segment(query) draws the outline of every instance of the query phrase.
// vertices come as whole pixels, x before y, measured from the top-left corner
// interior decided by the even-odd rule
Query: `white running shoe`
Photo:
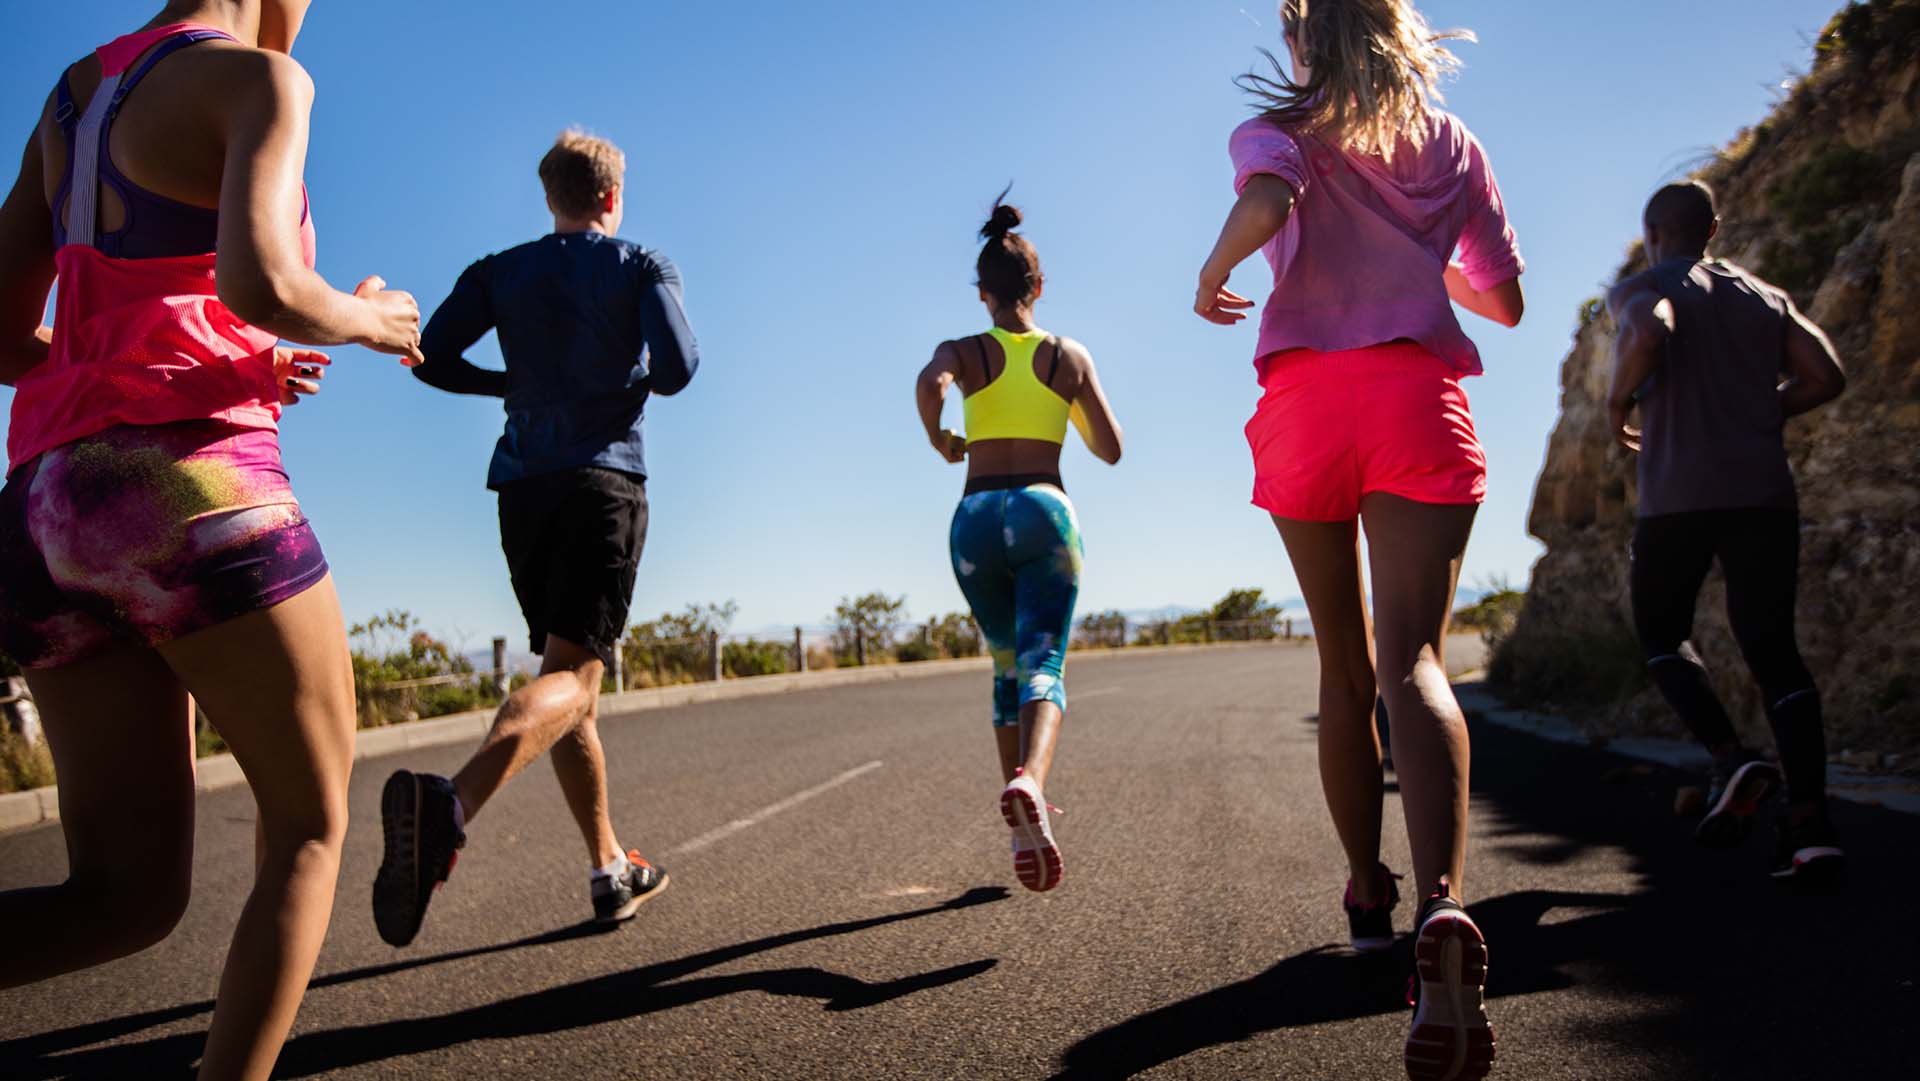
[[[1019,881],[1029,890],[1043,892],[1057,887],[1063,876],[1063,861],[1050,829],[1047,805],[1037,785],[1025,775],[1017,775],[1003,790],[1000,803],[1002,815],[1011,829],[1014,868]]]

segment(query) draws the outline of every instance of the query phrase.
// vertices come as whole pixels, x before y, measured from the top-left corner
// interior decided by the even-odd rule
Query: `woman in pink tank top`
[[[1403,1056],[1414,1081],[1484,1078],[1495,1050],[1483,1003],[1486,943],[1460,903],[1468,816],[1468,735],[1441,660],[1460,562],[1486,485],[1486,464],[1460,379],[1481,372],[1479,353],[1460,327],[1449,301],[1510,327],[1520,319],[1522,260],[1485,152],[1460,119],[1438,109],[1436,83],[1456,62],[1437,35],[1408,0],[1283,0],[1279,12],[1293,72],[1245,78],[1264,110],[1235,130],[1230,143],[1238,199],[1200,276],[1195,312],[1216,324],[1235,324],[1254,303],[1226,288],[1230,272],[1254,251],[1264,251],[1275,279],[1260,325],[1256,366],[1264,393],[1246,431],[1255,460],[1254,503],[1273,515],[1309,607],[1321,664],[1319,754],[1325,795],[1350,867],[1344,906],[1353,947],[1366,952],[1391,947],[1398,878],[1380,860],[1384,792],[1381,747],[1373,725],[1376,693],[1384,699],[1421,904],[1415,922],[1414,1018]],[[1375,596],[1370,628],[1358,541],[1364,523]]]
[[[0,955],[0,986],[15,986],[127,955],[164,939],[187,906],[194,824],[194,702],[227,741],[253,789],[258,810],[255,887],[230,949],[199,1075],[204,1078],[266,1078],[291,1025],[327,927],[343,841],[355,714],[349,655],[333,581],[281,464],[276,427],[282,407],[315,390],[326,355],[278,344],[361,345],[418,363],[418,312],[412,297],[370,277],[349,295],[313,273],[314,233],[302,183],[312,82],[289,55],[307,0],[174,0],[143,29],[113,41],[68,69],[51,95],[0,218],[0,381],[14,386],[6,485],[0,492],[0,649],[25,667],[55,758],[71,872],[61,885],[0,893],[0,926],[31,929]],[[60,281],[53,326],[39,325],[56,272]]]

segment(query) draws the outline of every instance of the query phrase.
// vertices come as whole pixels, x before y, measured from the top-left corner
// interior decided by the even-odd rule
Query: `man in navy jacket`
[[[668,884],[666,874],[619,845],[610,822],[604,756],[596,725],[596,704],[604,670],[623,635],[648,522],[643,439],[644,408],[651,394],[673,395],[688,384],[698,366],[697,348],[682,307],[679,273],[666,257],[615,236],[623,216],[624,156],[611,142],[568,130],[545,156],[539,170],[556,227],[548,236],[482,259],[466,269],[421,335],[426,362],[412,370],[423,382],[448,392],[503,397],[508,419],[491,461],[487,485],[498,493],[502,544],[535,653],[543,655],[540,676],[508,697],[481,747],[452,778],[397,770],[383,792],[385,856],[374,886],[375,920],[382,937],[397,946],[414,939],[434,888],[449,875],[467,823],[510,778],[550,748],[561,787],[590,852],[590,894],[597,921],[624,921]],[[461,355],[490,329],[496,329],[506,371],[479,369]]]

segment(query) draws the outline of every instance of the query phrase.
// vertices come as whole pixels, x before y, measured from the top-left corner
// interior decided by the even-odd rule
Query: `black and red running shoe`
[[[1397,882],[1403,876],[1395,875],[1382,863],[1377,865],[1377,874],[1385,883],[1386,894],[1370,905],[1363,905],[1355,901],[1352,880],[1348,881],[1342,904],[1348,921],[1352,948],[1363,953],[1379,952],[1391,948],[1395,938],[1392,926],[1392,911],[1401,900]]]

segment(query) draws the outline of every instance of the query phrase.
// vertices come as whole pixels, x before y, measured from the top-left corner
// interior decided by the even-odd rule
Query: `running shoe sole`
[[[606,916],[596,916],[594,922],[601,925],[609,925],[621,923],[632,919],[640,906],[658,896],[666,890],[671,880],[667,872],[661,872],[659,880],[654,887],[643,893],[636,894],[624,904]]]
[[[1022,885],[1035,892],[1045,892],[1058,886],[1063,876],[1063,862],[1057,845],[1051,840],[1042,824],[1044,812],[1027,789],[1011,786],[1004,790],[1001,799],[1001,811],[1014,836],[1014,871]]]
[[[1479,929],[1465,914],[1451,911],[1434,915],[1420,928],[1415,944],[1416,971],[1420,983],[1418,1004],[1405,1048],[1405,1067],[1410,1081],[1477,1081],[1488,1076],[1495,1057],[1495,1035],[1484,1008],[1484,991],[1487,968],[1487,948]]]
[[[1751,832],[1754,817],[1761,803],[1782,779],[1779,769],[1770,762],[1756,761],[1746,763],[1736,770],[1716,804],[1709,809],[1696,828],[1695,837],[1700,845],[1716,848],[1729,848],[1741,844]]]
[[[1839,846],[1822,845],[1802,848],[1796,851],[1790,866],[1769,872],[1773,878],[1784,883],[1813,886],[1836,885],[1845,878],[1845,853]]]
[[[422,790],[419,778],[408,770],[398,770],[387,780],[382,796],[384,855],[373,886],[373,907],[376,927],[383,940],[394,946],[407,946],[418,934],[431,893],[445,877],[423,872],[421,864],[423,846],[420,831]],[[446,871],[452,870],[451,857]]]

